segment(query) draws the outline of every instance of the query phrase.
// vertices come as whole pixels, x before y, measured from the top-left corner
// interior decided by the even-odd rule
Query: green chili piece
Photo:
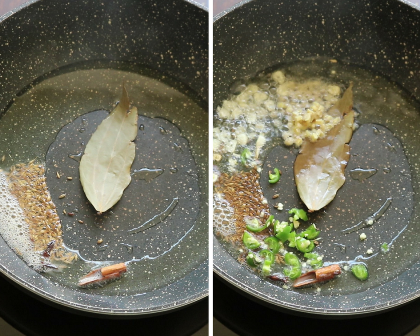
[[[363,264],[359,263],[361,264],[356,264],[352,265],[351,270],[354,276],[358,279],[362,281],[366,280],[368,277],[368,272],[367,267]]]
[[[290,233],[288,237],[289,245],[289,247],[296,247],[296,232],[294,231]]]
[[[381,246],[381,251],[385,253],[389,251],[389,247],[387,243],[383,243]]]
[[[271,266],[274,262],[275,260],[275,256],[272,251],[266,249],[259,251],[260,256],[264,258],[264,264],[263,262],[262,272],[264,276],[268,276],[271,272]]]
[[[258,232],[258,231],[262,226],[259,224],[261,223],[259,219],[254,217],[255,218],[245,218],[246,228],[251,231],[254,232]]]
[[[297,256],[292,253],[286,253],[284,257],[284,261],[287,265],[297,267],[301,268],[300,267],[301,265],[299,260]]]
[[[278,170],[280,169],[274,168],[274,174],[269,173],[269,183],[273,184],[278,182],[280,178],[281,174],[282,173]]]
[[[243,242],[246,247],[250,249],[255,249],[259,247],[260,246],[260,242],[248,232],[246,231],[244,231],[243,238]]]
[[[268,260],[272,263],[274,263],[275,259],[275,256],[273,252],[267,249],[264,249],[259,252],[260,256],[264,258],[264,260]]]
[[[293,280],[297,278],[301,275],[301,264],[297,256],[291,253],[286,253],[284,257],[284,260],[287,265],[291,266],[291,267],[284,269],[284,274]]]
[[[318,237],[320,232],[321,231],[317,230],[314,224],[312,224],[304,231],[300,234],[301,237],[312,240]]]
[[[278,233],[282,232],[283,230],[288,224],[287,222],[281,222],[281,223],[277,220],[275,220],[273,224],[273,227],[275,235]]]
[[[246,224],[246,228],[250,231],[255,232],[260,232],[267,228],[270,225],[274,218],[275,217],[271,215],[263,226],[260,226],[260,220],[256,218],[246,219],[245,220]]]
[[[300,237],[299,236],[296,240],[296,248],[300,251],[306,253],[311,252],[314,248],[315,245],[314,245],[313,241]]]
[[[308,217],[306,211],[302,209],[292,208],[293,209],[289,210],[289,214],[293,214],[293,216],[294,220],[298,220],[301,219],[305,221],[308,221]]]
[[[322,267],[323,263],[322,257],[321,257],[316,253],[306,253],[305,252],[304,257],[307,258],[307,264],[311,265],[312,267],[316,269]]]
[[[244,165],[246,165],[246,160],[250,158],[251,154],[250,150],[247,148],[245,148],[241,153],[241,163]]]
[[[284,274],[287,276],[292,280],[296,279],[301,275],[301,271],[300,267],[291,267],[293,268],[288,268],[284,269]]]
[[[248,265],[252,267],[257,267],[263,260],[254,254],[254,253],[251,252],[247,255],[246,260]]]
[[[323,261],[321,260],[312,259],[308,259],[307,261],[307,265],[308,264],[314,268],[315,269],[321,268],[323,265]]]
[[[274,224],[274,226],[275,236],[283,243],[287,241],[290,233],[293,228],[293,224],[290,224],[286,222],[281,222],[280,224],[277,220]]]
[[[270,236],[270,237],[265,238],[264,242],[268,245],[271,250],[272,250],[273,254],[277,254],[282,246],[281,247],[281,242],[280,244],[279,239],[274,236]]]
[[[262,272],[264,276],[268,276],[271,272],[271,267],[272,263],[270,261],[266,259],[263,264],[262,268]]]

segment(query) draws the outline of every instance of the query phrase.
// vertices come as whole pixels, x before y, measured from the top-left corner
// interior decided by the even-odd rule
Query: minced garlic
[[[288,131],[283,132],[282,136],[285,144],[289,146],[294,145],[299,148],[305,139],[314,142],[325,137],[326,133],[341,121],[341,117],[333,117],[327,114],[324,106],[317,102],[313,102],[309,108],[305,110],[300,109],[296,109],[289,113],[286,108],[286,114],[288,117]]]
[[[240,93],[224,101],[216,109],[220,124],[213,129],[213,151],[218,154],[230,156],[243,150],[244,146],[248,146],[254,153],[254,161],[263,155],[264,146],[280,131],[285,145],[300,147],[306,139],[313,142],[325,137],[330,130],[341,121],[341,117],[328,114],[328,109],[337,102],[341,94],[340,86],[327,83],[321,80],[314,79],[303,81],[296,80],[291,77],[286,78],[285,74],[279,70],[272,72],[270,77],[264,85],[255,83],[249,84],[242,89]],[[215,159],[220,157],[215,155]]]

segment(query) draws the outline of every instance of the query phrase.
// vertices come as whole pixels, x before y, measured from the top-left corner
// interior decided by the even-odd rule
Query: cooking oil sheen
[[[46,277],[61,285],[77,289],[77,280],[92,269],[122,261],[128,263],[128,272],[123,278],[102,288],[94,289],[97,293],[113,295],[135,295],[167,285],[180,279],[203,263],[207,257],[207,204],[208,200],[207,173],[208,124],[205,104],[191,89],[167,76],[153,70],[124,63],[112,62],[108,64],[91,62],[60,69],[42,77],[21,91],[0,118],[0,140],[1,156],[5,155],[6,159],[0,163],[0,168],[6,171],[16,164],[36,160],[46,164],[47,185],[62,221],[64,243],[68,249],[79,255],[79,260],[61,272],[49,272]],[[132,106],[136,106],[139,111],[139,132],[136,141],[137,155],[132,167],[133,179],[119,203],[103,216],[99,217],[85,198],[78,176],[78,166],[85,147],[96,127],[115,108],[120,96],[123,82],[127,88]],[[135,234],[128,232],[147,223],[148,227]],[[172,166],[178,170],[177,175],[170,172]],[[59,198],[59,193],[67,194],[64,200]],[[58,179],[55,173],[61,173],[63,177]],[[182,154],[176,155],[178,147]],[[103,244],[96,244],[102,238]]]

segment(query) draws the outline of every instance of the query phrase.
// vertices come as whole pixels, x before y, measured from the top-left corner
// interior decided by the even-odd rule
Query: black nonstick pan
[[[193,303],[208,295],[207,229],[207,168],[208,12],[197,3],[185,1],[54,1],[42,0],[29,2],[18,10],[2,17],[0,25],[1,47],[1,92],[0,99],[1,167],[3,176],[9,176],[11,169],[31,167],[44,174],[32,185],[35,202],[42,208],[42,190],[36,191],[38,184],[46,186],[54,206],[47,216],[56,213],[59,219],[59,230],[55,240],[40,242],[46,246],[28,259],[25,243],[18,248],[15,241],[37,243],[40,236],[35,232],[25,238],[26,230],[17,239],[13,227],[4,225],[0,242],[1,273],[39,297],[66,307],[86,312],[118,316],[135,316],[168,311]],[[136,153],[130,172],[132,178],[120,201],[109,212],[99,215],[85,196],[79,179],[79,164],[86,145],[98,126],[119,103],[123,84],[128,91],[130,104],[139,108],[138,131],[135,141]],[[91,288],[80,288],[78,280],[91,271],[103,268],[115,264],[124,264],[127,270],[120,279],[111,279]],[[9,188],[3,187],[2,219],[13,218],[9,205],[20,214],[29,212],[32,206],[22,203],[22,195],[12,200]],[[63,267],[45,263],[40,267],[30,261],[49,257],[58,246],[74,260]],[[49,219],[45,218],[42,235],[50,229]]]
[[[416,241],[420,236],[418,221],[418,195],[417,182],[419,178],[416,160],[419,137],[419,76],[420,66],[418,26],[420,22],[420,12],[413,4],[396,1],[315,1],[279,2],[257,0],[241,2],[231,9],[218,15],[214,22],[214,107],[222,106],[224,100],[237,94],[238,87],[262,78],[273,70],[281,69],[287,76],[321,78],[347,86],[352,81],[354,85],[354,107],[359,114],[358,126],[349,145],[353,150],[346,172],[346,184],[337,194],[337,198],[321,212],[311,215],[310,220],[318,225],[324,237],[317,249],[329,262],[346,266],[350,260],[364,261],[369,267],[369,281],[359,282],[346,267],[338,278],[317,288],[291,289],[272,281],[265,280],[236,260],[237,256],[220,237],[214,239],[214,272],[237,288],[275,307],[285,308],[292,311],[327,316],[353,316],[378,312],[404,304],[420,295],[417,278],[419,273],[419,255]],[[298,154],[295,150],[276,145],[269,150],[262,167],[260,183],[265,196],[270,203],[273,195],[278,193],[293,206],[302,207],[293,182],[293,158]],[[370,227],[364,229],[369,240],[363,242],[359,237],[361,230],[347,230],[374,214],[392,197],[390,211]],[[363,182],[350,176],[350,171],[359,168],[376,168],[378,173]],[[283,171],[278,189],[268,186],[267,170],[276,166]],[[382,134],[374,142],[364,141],[372,134]],[[373,92],[380,89],[388,97],[379,99]],[[380,248],[384,242],[393,247],[386,253]],[[408,161],[398,159],[396,152],[402,153]]]

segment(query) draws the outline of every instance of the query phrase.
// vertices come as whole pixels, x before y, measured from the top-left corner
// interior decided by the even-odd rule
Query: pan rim
[[[24,289],[29,291],[37,297],[38,296],[51,302],[63,307],[87,313],[92,313],[105,316],[110,315],[116,315],[120,317],[147,315],[153,315],[168,312],[188,306],[208,297],[208,290],[191,297],[178,302],[174,305],[168,304],[157,309],[155,308],[146,309],[128,310],[120,308],[103,308],[99,309],[98,307],[94,306],[83,305],[76,302],[70,304],[65,299],[61,299],[52,295],[46,291],[42,291],[38,288],[30,284],[26,283],[16,276],[11,272],[7,270],[1,265],[0,270],[1,274],[6,277],[15,284],[19,285]],[[203,262],[199,267],[206,266],[207,262]],[[194,273],[194,270],[188,274]]]
[[[213,23],[215,23],[221,19],[228,14],[248,3],[257,0],[242,0],[231,7],[219,13],[213,17]],[[407,0],[395,0],[395,1],[403,3],[419,11],[420,11],[420,5],[415,4]],[[189,0],[184,0],[187,1],[191,1]]]

